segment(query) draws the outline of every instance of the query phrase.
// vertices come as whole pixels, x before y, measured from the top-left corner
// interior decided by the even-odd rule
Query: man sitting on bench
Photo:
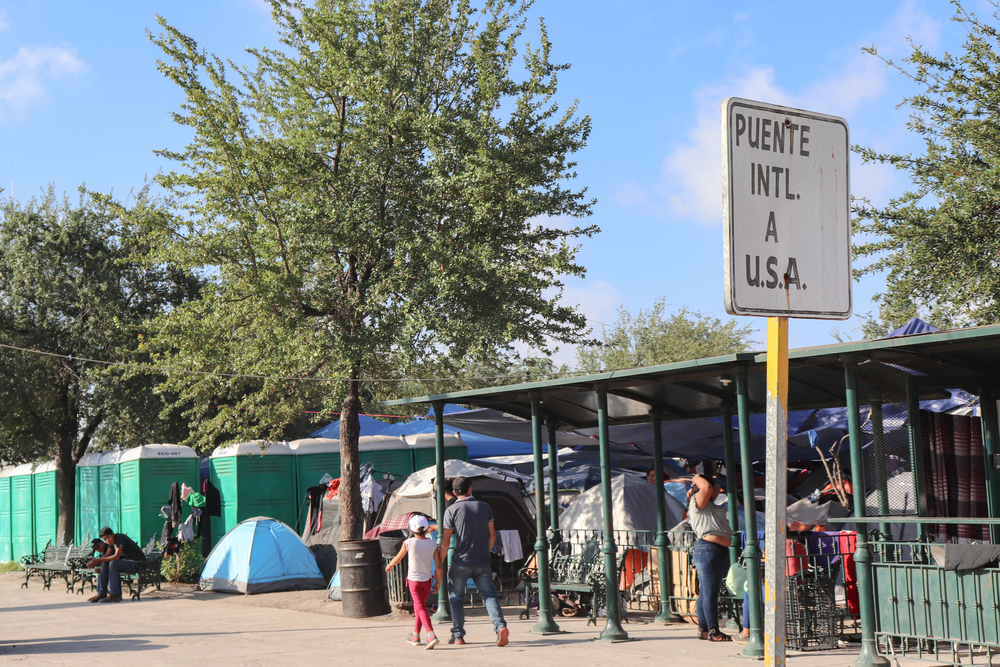
[[[145,561],[145,555],[139,546],[124,533],[115,533],[108,526],[100,530],[100,537],[108,544],[104,556],[90,560],[87,567],[100,567],[100,572],[98,580],[98,594],[88,600],[92,602],[111,603],[122,601],[121,574],[134,572],[136,562]]]

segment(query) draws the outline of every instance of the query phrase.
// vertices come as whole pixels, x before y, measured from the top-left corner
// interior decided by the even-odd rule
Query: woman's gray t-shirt
[[[688,513],[692,529],[699,540],[710,534],[725,538],[732,538],[733,534],[728,522],[727,509],[711,500],[704,509],[697,509],[696,499],[693,495],[689,500]]]
[[[443,528],[455,530],[455,547],[451,557],[451,563],[467,567],[490,567],[489,523],[494,520],[491,509],[486,503],[471,497],[459,499],[444,513]]]

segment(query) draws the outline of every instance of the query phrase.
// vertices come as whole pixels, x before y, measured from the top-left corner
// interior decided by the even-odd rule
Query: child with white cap
[[[409,635],[407,641],[414,646],[420,646],[420,632],[422,627],[427,631],[427,642],[426,649],[432,649],[440,642],[434,633],[426,603],[429,594],[436,591],[443,576],[443,562],[436,542],[427,537],[429,525],[427,517],[414,513],[409,520],[409,529],[414,535],[403,543],[399,552],[386,567],[386,573],[395,567],[405,556],[409,555],[408,563],[407,584],[414,605],[415,627],[414,632]]]

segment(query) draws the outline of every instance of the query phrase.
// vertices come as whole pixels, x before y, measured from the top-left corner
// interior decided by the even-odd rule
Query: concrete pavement
[[[371,667],[375,665],[431,664],[435,661],[460,659],[477,665],[510,667],[647,664],[669,661],[671,667],[703,667],[707,664],[743,666],[757,664],[740,657],[741,644],[712,644],[697,640],[692,625],[657,626],[639,621],[624,627],[636,641],[611,645],[597,640],[601,628],[586,627],[585,619],[557,619],[566,634],[539,638],[528,633],[536,620],[520,621],[514,608],[505,609],[512,643],[503,649],[494,646],[494,634],[483,609],[472,610],[467,622],[468,644],[461,648],[442,644],[431,652],[413,647],[403,641],[412,627],[412,617],[397,611],[389,618],[353,620],[340,615],[340,604],[326,600],[324,591],[267,594],[249,597],[199,592],[192,586],[165,586],[163,592],[149,591],[140,602],[125,601],[118,604],[87,604],[84,596],[66,594],[57,579],[51,591],[41,590],[41,583],[33,578],[29,590],[20,589],[21,575],[0,574],[0,665],[86,664],[184,665],[299,665],[332,664]],[[832,667],[853,665],[856,648],[814,653],[789,653],[791,667]],[[447,626],[436,630],[445,638],[449,635]],[[443,652],[465,654],[441,656]]]

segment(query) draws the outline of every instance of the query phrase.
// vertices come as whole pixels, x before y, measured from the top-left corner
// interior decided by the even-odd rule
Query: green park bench
[[[121,574],[122,586],[127,587],[132,600],[140,600],[143,589],[154,586],[157,591],[161,590],[162,579],[161,570],[164,552],[156,543],[155,536],[143,550],[146,560],[136,563],[134,572]]]
[[[571,592],[582,595],[590,594],[588,625],[597,625],[597,611],[606,605],[607,600],[604,561],[601,554],[600,545],[597,540],[589,540],[579,554],[567,555],[556,553],[552,558],[549,568],[550,592]],[[525,609],[519,614],[522,620],[529,619],[532,602],[538,603],[537,567],[526,567],[521,570],[520,577],[525,584]],[[617,566],[618,574],[614,578],[617,583],[624,560],[624,551]],[[623,612],[622,620],[628,622],[627,615]]]
[[[122,586],[128,589],[131,599],[139,600],[142,592],[146,587],[155,586],[156,590],[161,590],[162,578],[161,571],[163,556],[163,552],[156,544],[155,536],[143,551],[147,559],[136,564],[134,572],[120,574]],[[78,593],[82,594],[89,583],[91,590],[96,589],[97,572],[90,568],[81,569],[79,577],[80,587]]]
[[[38,576],[42,578],[43,588],[50,589],[52,581],[55,577],[62,577],[66,583],[67,593],[72,591],[79,576],[79,572],[93,555],[93,551],[89,546],[89,534],[85,544],[78,546],[72,546],[54,545],[49,542],[44,550],[34,555],[25,556],[21,559],[25,572],[25,580],[20,587],[27,588],[31,576]]]

